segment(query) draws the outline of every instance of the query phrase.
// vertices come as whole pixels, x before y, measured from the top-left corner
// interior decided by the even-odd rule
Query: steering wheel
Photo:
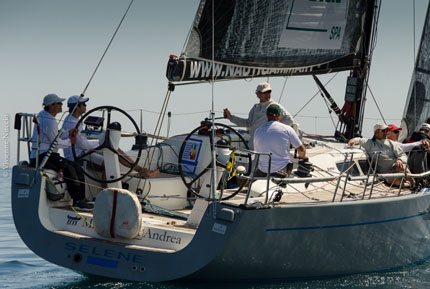
[[[190,179],[191,181],[188,180],[191,176],[185,172],[183,167],[186,165],[183,161],[183,154],[187,143],[190,138],[198,131],[202,129],[207,130],[209,133],[210,142],[212,151],[213,147],[213,141],[212,134],[209,129],[212,127],[212,123],[206,123],[196,128],[191,132],[187,136],[184,140],[181,146],[178,159],[178,165],[179,173],[183,182],[186,186],[192,193],[198,197],[207,199],[209,200],[210,198],[200,195],[193,186],[202,178],[202,176],[212,169],[212,162],[205,168],[196,176]],[[219,123],[214,123],[216,128],[221,127],[225,128],[229,130],[238,136],[239,140],[243,143],[245,148],[249,150],[248,145],[245,140],[241,134],[231,127],[227,125]],[[241,189],[245,186],[246,182],[242,182],[240,186],[230,195],[226,197],[221,198],[221,200],[226,200],[231,198],[241,191]],[[251,156],[248,153],[248,169],[245,175],[249,175],[252,164]],[[216,166],[226,169],[226,165],[216,160]],[[231,143],[226,143],[228,144],[223,143],[222,146],[228,148],[232,151]],[[217,130],[214,135],[221,135]]]
[[[140,130],[136,123],[130,115],[124,111],[116,107],[112,106],[99,106],[89,111],[82,116],[78,122],[75,127],[79,132],[79,127],[86,118],[96,111],[107,111],[107,118],[104,141],[100,145],[95,148],[90,150],[84,151],[84,153],[78,156],[76,155],[75,146],[76,145],[72,144],[72,151],[75,161],[78,161],[92,154],[97,153],[103,149],[107,149],[115,154],[120,158],[126,162],[130,167],[126,174],[119,177],[106,180],[101,179],[93,176],[83,169],[83,171],[86,176],[95,181],[102,183],[109,183],[116,182],[122,179],[131,173],[133,169],[138,165],[142,151],[142,147],[139,147],[137,158],[134,162],[131,162],[127,159],[114,148],[110,141],[110,133],[111,115],[112,111],[117,111],[124,115],[131,121],[134,126],[135,130],[138,135],[140,134]]]

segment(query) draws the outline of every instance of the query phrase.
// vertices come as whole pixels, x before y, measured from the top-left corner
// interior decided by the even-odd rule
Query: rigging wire
[[[212,103],[211,112],[212,132],[211,131],[212,138],[212,145],[211,149],[212,153],[212,171],[210,185],[211,183],[211,190],[213,206],[213,218],[216,219],[216,195],[215,197],[216,190],[215,186],[216,174],[216,163],[215,140],[215,128],[214,93],[214,89],[215,61],[214,56],[215,58],[214,48],[215,50],[215,38],[214,40],[215,35],[214,31],[215,27],[215,19],[214,21],[215,13],[215,6],[214,4],[215,0],[211,0],[212,12],[211,18],[212,32],[212,81],[211,85],[212,93]]]
[[[90,84],[106,54],[117,33],[127,14],[134,0],[131,0],[131,1],[128,6],[126,11],[123,16],[114,33],[100,60],[99,61],[88,82],[80,96],[81,99],[85,94]],[[42,161],[38,166],[37,171],[38,171],[43,168],[44,164],[45,165],[49,158],[52,152],[55,148],[57,145],[58,138],[59,139],[62,135],[65,129],[61,128],[55,138]],[[73,109],[70,114],[73,115],[77,107],[77,104]],[[64,116],[66,112],[64,112],[60,118],[60,122],[62,121]]]
[[[372,97],[379,112],[383,121],[386,124],[387,123],[378,104],[374,95],[372,91],[368,82],[368,80],[366,77],[365,81],[366,79],[366,84],[367,88],[369,91]]]
[[[415,66],[416,60],[416,33],[415,28],[416,24],[415,13],[415,0],[413,0],[413,47],[414,67],[414,72],[413,74],[415,79],[416,75],[416,64]],[[416,102],[417,104],[416,95],[416,90],[417,80],[416,82],[414,78],[414,90],[413,88],[414,96],[413,94],[414,100],[414,124],[416,127],[417,123],[417,111]]]
[[[321,95],[324,101],[324,102],[326,105],[327,106],[330,118],[333,124],[333,126],[336,130],[336,125],[332,117],[332,110],[330,106],[330,105],[327,100],[324,96],[321,90],[319,89]]]
[[[293,116],[293,118],[297,116],[313,99],[320,93],[319,89],[311,98],[311,99],[302,106]],[[324,87],[330,83],[338,74],[338,72],[328,80],[324,85]]]
[[[86,91],[88,88],[100,65],[104,58],[119,29],[123,22],[134,0],[131,0],[126,11],[125,12],[114,33],[104,52],[97,65],[87,84],[84,89],[81,95],[85,95]]]
[[[159,115],[154,133],[155,136],[159,136],[165,116],[165,115],[170,98],[171,93],[172,91],[169,85],[169,88],[167,92],[160,112]],[[147,165],[149,169],[153,159],[154,158],[155,150],[152,150],[152,153],[150,157],[147,156],[144,163],[142,167],[146,168]],[[154,141],[158,142],[158,138],[152,138],[151,140],[150,147],[154,146]],[[142,190],[143,191],[149,179],[145,179]],[[137,188],[139,188],[141,180],[140,178],[137,185]],[[145,199],[149,193],[149,190],[147,194],[143,199]]]
[[[108,44],[97,65],[83,91],[80,96],[80,98],[84,97],[85,94],[90,84],[106,54],[116,35],[130,9],[131,6],[134,1],[135,0],[131,0],[127,8],[118,25]],[[66,110],[61,116],[60,121],[61,122],[67,112]],[[70,115],[73,115],[77,107],[77,104],[73,109]],[[59,134],[62,134],[61,130],[60,130]]]
[[[278,102],[279,103],[280,103],[282,98],[285,87],[288,79],[288,76],[286,76],[285,79],[282,90],[281,91],[280,96]]]

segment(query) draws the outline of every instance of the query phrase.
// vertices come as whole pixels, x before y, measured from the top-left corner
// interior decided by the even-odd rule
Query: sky
[[[2,104],[0,110],[2,140],[0,144],[0,164],[4,168],[16,164],[16,132],[13,128],[14,115],[18,112],[37,113],[42,109],[42,98],[49,93],[55,93],[64,98],[82,93],[127,7],[130,0],[0,0],[0,92]],[[139,122],[142,113],[144,131],[152,134],[167,91],[166,66],[169,54],[180,55],[199,2],[195,0],[161,0],[153,1],[135,0],[117,35],[86,92],[89,108],[104,105],[116,106],[128,112]],[[377,45],[373,55],[369,84],[387,122],[399,125],[407,95],[428,3],[424,0],[382,0]],[[171,97],[167,111],[172,112],[169,135],[186,133],[197,127],[204,118],[209,116],[212,102],[212,87],[209,83],[196,85],[177,86]],[[222,108],[228,108],[234,114],[245,117],[253,104],[257,102],[254,92],[258,83],[269,79],[258,78],[215,83],[213,88],[216,117],[222,117]],[[270,78],[273,99],[279,102],[294,116],[318,90],[311,76],[288,78],[282,95],[285,78]],[[302,130],[311,134],[333,135],[334,127],[322,97],[318,96],[295,117]],[[339,106],[343,106],[346,79],[348,72],[338,74],[326,87]],[[373,124],[382,119],[369,92],[368,92],[363,135],[370,136]],[[160,133],[167,135],[167,118]],[[323,83],[329,80],[333,75],[320,76]],[[413,6],[415,2],[415,23]],[[331,113],[335,123],[337,118]]]

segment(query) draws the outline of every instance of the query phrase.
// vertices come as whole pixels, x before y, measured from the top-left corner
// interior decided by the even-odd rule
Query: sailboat
[[[430,189],[424,185],[416,189],[391,187],[382,181],[388,178],[406,178],[406,173],[378,175],[361,149],[345,147],[345,140],[361,135],[366,91],[380,4],[380,0],[282,1],[219,1],[201,0],[184,51],[180,56],[170,55],[166,71],[169,87],[165,104],[178,83],[186,82],[215,81],[260,77],[312,75],[339,118],[339,124],[333,138],[303,138],[310,158],[306,165],[294,159],[294,173],[287,178],[255,177],[256,164],[265,153],[250,150],[247,143],[249,136],[227,125],[216,123],[213,111],[206,121],[186,135],[176,135],[149,146],[133,119],[119,108],[108,106],[94,108],[82,117],[77,125],[85,124],[88,137],[100,138],[105,164],[105,180],[99,169],[86,164],[87,194],[91,194],[97,187],[94,212],[84,212],[73,209],[66,186],[54,171],[46,170],[40,165],[32,169],[24,159],[13,168],[12,185],[12,208],[14,221],[20,237],[31,250],[49,262],[87,274],[129,280],[155,282],[181,279],[196,280],[256,280],[314,278],[394,269],[430,257]],[[133,174],[131,169],[120,165],[116,151],[119,139],[124,136],[114,118],[115,113],[122,114],[133,123],[138,143],[128,154],[137,160],[129,166],[142,165],[149,169],[159,169],[163,172],[155,178],[143,179]],[[344,107],[340,109],[316,76],[337,71],[351,71],[347,84]],[[30,142],[33,114],[18,113],[15,126],[18,131],[18,142]],[[427,111],[425,107],[415,119],[410,117],[411,109],[405,109],[409,136],[417,127]],[[423,52],[418,59],[414,78],[419,78],[426,58]],[[428,11],[420,49],[427,47],[429,19]],[[430,176],[429,171],[407,175],[422,179]],[[419,97],[410,99],[425,99],[425,94],[416,93]],[[74,156],[85,163],[82,156]]]

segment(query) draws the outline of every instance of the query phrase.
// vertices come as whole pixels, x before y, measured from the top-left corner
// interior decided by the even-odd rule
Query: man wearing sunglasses
[[[77,163],[68,160],[60,156],[58,152],[58,148],[66,148],[76,143],[76,137],[77,131],[74,127],[63,131],[62,139],[58,140],[57,145],[50,155],[44,167],[46,169],[51,169],[56,171],[63,170],[66,183],[75,208],[86,211],[92,210],[93,206],[85,200],[85,179],[82,169]],[[43,105],[44,109],[37,115],[38,125],[34,125],[32,140],[33,144],[30,156],[30,166],[35,167],[37,154],[37,147],[39,147],[39,164],[43,160],[56,137],[58,133],[58,124],[55,118],[58,113],[62,112],[62,102],[66,99],[58,97],[56,94],[47,94],[43,100]]]
[[[430,146],[429,142],[426,140],[419,141],[408,143],[400,143],[398,139],[399,139],[399,135],[402,128],[396,126],[396,125],[392,124],[388,124],[387,139],[389,139],[397,143],[400,147],[405,153],[412,151],[414,148],[418,148],[421,146],[426,150],[428,150]]]
[[[81,97],[77,95],[72,95],[74,96],[69,97],[67,102],[69,113],[64,120],[63,127],[66,131],[74,128],[78,122],[81,115],[85,114],[87,107],[86,102],[90,99],[86,97]],[[89,140],[85,137],[80,134],[83,128],[82,122],[78,130],[77,139],[77,143],[75,146],[75,152],[78,157],[86,150],[90,150],[95,148],[100,145],[98,140]],[[101,166],[103,161],[103,155],[93,154],[91,157],[91,161],[97,165]],[[69,160],[73,161],[74,159],[71,146],[64,149],[64,157]]]
[[[88,98],[75,95],[68,98],[69,115],[65,119],[63,127],[66,130],[74,129],[78,122],[80,117],[85,114],[87,106],[86,102],[90,99]],[[79,156],[86,151],[94,149],[100,145],[99,140],[89,140],[80,133],[83,129],[83,124],[81,123],[77,131],[75,150],[76,155]],[[138,165],[133,169],[138,172],[140,177],[147,178],[156,176],[161,172],[158,170],[149,170]],[[103,169],[104,165],[104,159],[103,154],[93,153],[86,158],[87,160]],[[64,155],[66,159],[73,161],[74,159],[71,147],[64,148]],[[125,158],[129,160],[133,164],[135,160],[130,157],[122,150],[118,147],[118,152]],[[126,167],[131,167],[128,163],[121,158],[119,158],[119,162]]]
[[[387,139],[387,132],[391,129],[388,125],[381,123],[374,124],[374,136],[370,139],[357,137],[352,139],[348,142],[348,146],[360,145],[365,149],[366,153],[370,159],[373,157],[376,152],[380,152],[377,168],[376,167],[377,173],[390,173],[394,172],[399,173],[405,171],[407,160],[407,156],[400,147],[398,142]],[[387,179],[387,184],[392,184],[399,187],[402,179]],[[415,186],[415,182],[413,178],[405,178],[405,180],[409,182],[411,186]],[[406,168],[407,173],[411,172]]]
[[[251,109],[249,113],[248,118],[241,118],[237,116],[231,114],[228,108],[224,109],[224,117],[225,117],[238,126],[245,127],[249,130],[250,134],[250,138],[248,142],[249,147],[253,150],[253,140],[256,129],[262,126],[267,122],[266,111],[268,107],[272,104],[276,104],[280,107],[282,111],[281,115],[280,122],[290,126],[298,133],[298,126],[289,112],[284,109],[281,105],[277,103],[271,98],[271,94],[272,90],[270,84],[266,82],[263,82],[258,85],[256,90],[256,94],[259,99],[259,103],[255,104]]]

